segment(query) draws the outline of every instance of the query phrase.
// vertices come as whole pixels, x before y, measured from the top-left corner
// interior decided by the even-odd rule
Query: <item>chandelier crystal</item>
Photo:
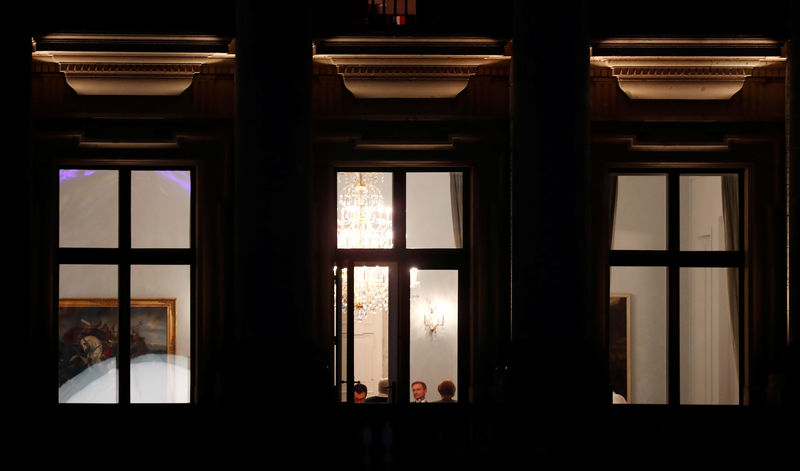
[[[338,176],[340,187],[337,205],[337,239],[339,248],[389,248],[393,247],[392,234],[392,207],[384,204],[384,200],[378,184],[383,182],[384,174],[372,172],[340,172]],[[360,323],[371,316],[388,312],[388,267],[375,266],[371,267],[355,267],[354,278],[354,318]]]
[[[339,248],[389,248],[393,247],[392,234],[392,207],[384,204],[383,196],[377,184],[383,182],[384,175],[373,172],[366,173],[358,172],[339,172],[338,177],[343,187],[340,191],[338,197],[337,235]]]

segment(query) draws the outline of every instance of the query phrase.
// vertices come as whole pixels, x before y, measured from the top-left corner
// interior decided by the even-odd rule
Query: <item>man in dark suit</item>
[[[421,381],[416,381],[412,383],[412,393],[414,397],[414,403],[425,403],[427,402],[425,398],[427,392],[427,388],[425,383]]]

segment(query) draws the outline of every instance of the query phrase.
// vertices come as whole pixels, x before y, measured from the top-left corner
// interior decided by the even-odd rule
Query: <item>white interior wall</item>
[[[63,247],[107,248],[118,246],[118,216],[119,172],[114,170],[60,170],[59,224],[59,245]]]
[[[190,173],[186,171],[131,171],[131,178],[131,245],[135,248],[190,248]]]
[[[374,396],[378,394],[378,383],[381,378],[388,378],[388,311],[383,309],[378,312],[372,314],[360,321],[356,319],[353,332],[354,342],[354,378],[367,386],[369,396]],[[363,288],[362,275],[362,270],[374,269],[374,267],[355,267],[354,280],[355,278],[354,293]],[[388,274],[388,268],[382,268]],[[342,336],[347,336],[345,330]]]
[[[456,394],[453,399],[458,400],[460,389],[457,366],[458,344],[458,270],[418,270],[419,287],[414,290],[418,292],[419,298],[411,302],[410,321],[410,381],[424,381],[429,389],[425,399],[429,402],[441,399],[437,389],[437,385],[448,378],[456,384]],[[430,311],[430,305],[436,306],[436,311],[444,314],[444,325],[432,333],[424,324],[424,314]],[[409,395],[409,400],[413,401],[413,395]]]
[[[631,398],[626,398],[629,402],[641,404],[667,404],[667,273],[665,267],[612,267],[610,278],[610,292],[616,294],[630,294],[630,328]],[[624,391],[615,391],[624,395]]]
[[[455,248],[455,242],[453,234],[452,211],[450,188],[450,173],[446,172],[407,173],[407,189],[406,193],[407,213],[407,248]]]
[[[618,176],[617,191],[617,204],[615,210],[614,236],[612,248],[616,250],[665,250],[667,246],[667,217],[666,208],[667,180],[665,175],[646,175],[626,176]]]

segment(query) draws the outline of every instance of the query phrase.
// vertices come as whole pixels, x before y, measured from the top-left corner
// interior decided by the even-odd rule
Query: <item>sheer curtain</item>
[[[725,230],[725,249],[731,251],[739,249],[738,230],[740,222],[739,217],[738,175],[722,175],[721,186],[723,206],[723,218]],[[730,320],[732,341],[737,377],[739,373],[739,331],[738,319],[739,307],[738,276],[736,268],[727,268],[727,274],[729,303],[730,307]]]
[[[611,175],[609,178],[610,197],[609,216],[610,223],[609,224],[609,238],[610,248],[614,249],[614,234],[616,214],[617,199],[618,175]]]
[[[454,242],[456,248],[462,248],[463,244],[463,173],[459,172],[450,172],[450,186],[451,204],[453,227]]]

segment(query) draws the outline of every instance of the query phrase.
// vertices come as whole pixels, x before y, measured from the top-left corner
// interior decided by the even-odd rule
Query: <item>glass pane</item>
[[[411,269],[410,321],[410,356],[411,402],[419,401],[421,388],[426,402],[458,401],[458,270],[421,270]],[[414,385],[419,381],[423,385]]]
[[[131,171],[131,243],[133,248],[190,248],[190,211],[191,177],[189,171],[158,170],[160,171]]]
[[[117,283],[117,265],[59,265],[58,348],[59,352],[58,367],[59,403],[118,403],[118,373],[116,360],[119,318]]]
[[[680,268],[680,403],[685,404],[739,404],[739,371],[738,270],[734,268]]]
[[[87,170],[59,169],[59,247],[114,248],[118,246],[118,216],[119,180],[118,171],[110,170]]]
[[[337,172],[337,248],[391,248],[393,244],[392,223],[392,173]]]
[[[355,322],[353,327],[354,343],[354,380],[367,388],[366,394],[355,393],[356,401],[362,400],[386,402],[386,395],[379,393],[378,385],[381,380],[388,379],[389,360],[388,345],[388,297],[389,277],[388,266],[356,266],[354,270],[354,316]]]
[[[612,234],[612,250],[667,250],[667,180],[666,175],[618,175],[616,179],[616,191],[612,188],[612,195],[616,195],[612,200],[613,229]]]
[[[407,248],[462,248],[463,220],[463,172],[428,172],[426,173],[407,173],[406,182],[406,200]]]
[[[667,279],[667,267],[611,267],[610,279],[609,340],[610,355],[609,363],[613,403],[662,404],[668,403],[668,368]]]
[[[680,175],[680,249],[688,251],[709,251],[738,250],[739,214],[738,175]]]
[[[186,265],[133,265],[131,269],[131,403],[186,403],[190,401],[191,308],[190,293],[190,267]]]

